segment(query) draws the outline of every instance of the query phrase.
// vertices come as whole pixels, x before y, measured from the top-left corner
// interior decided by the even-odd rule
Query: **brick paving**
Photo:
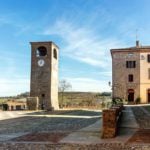
[[[150,129],[142,129],[138,130],[129,140],[128,143],[137,143],[144,144],[148,143],[149,145],[150,141]]]
[[[48,142],[57,143],[62,139],[70,133],[64,132],[49,132],[51,133],[45,132],[41,133],[41,132],[39,133],[32,133],[18,137],[11,140],[11,141],[18,142]]]
[[[133,112],[137,122],[139,125],[140,129],[129,139],[127,143],[131,143],[146,144],[150,144],[150,112],[149,112],[144,108],[146,107],[142,107],[143,106],[139,107],[132,107]]]

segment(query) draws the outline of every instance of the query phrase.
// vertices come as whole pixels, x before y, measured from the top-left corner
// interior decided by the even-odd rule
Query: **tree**
[[[72,85],[68,82],[65,80],[61,80],[59,83],[59,91],[61,94],[60,108],[61,107],[63,107],[64,97],[64,92],[72,88]]]

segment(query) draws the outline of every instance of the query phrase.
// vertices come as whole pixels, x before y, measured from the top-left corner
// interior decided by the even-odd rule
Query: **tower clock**
[[[39,109],[48,110],[57,109],[59,108],[58,101],[58,55],[59,49],[57,45],[50,41],[51,42],[31,42],[31,76],[30,95],[32,97],[38,97],[39,99]]]

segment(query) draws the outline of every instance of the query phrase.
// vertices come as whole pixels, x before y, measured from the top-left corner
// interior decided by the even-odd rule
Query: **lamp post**
[[[110,80],[108,83],[108,84],[111,88],[111,92],[112,90],[112,85]],[[111,99],[112,97],[112,91],[111,93]]]

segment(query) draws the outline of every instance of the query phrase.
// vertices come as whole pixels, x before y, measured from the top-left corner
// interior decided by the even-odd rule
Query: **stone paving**
[[[57,133],[61,132],[69,133],[73,132],[96,122],[100,117],[101,112],[85,111],[74,111],[75,116],[73,116],[73,112],[72,111],[68,112],[62,112],[63,115],[61,115],[61,113],[54,115],[56,114],[43,113],[39,113],[27,114],[27,116],[24,115],[23,117],[15,118],[11,119],[3,120],[0,121],[0,141],[4,141],[9,140],[16,137],[26,135],[31,133],[46,132],[53,133],[57,132]],[[90,115],[87,118],[86,114]]]
[[[133,112],[138,123],[141,129],[150,129],[150,113],[143,107],[138,107],[140,106],[136,107],[132,107]]]
[[[137,106],[138,107],[134,106],[136,107],[132,107],[133,112],[139,126],[139,128],[137,132],[128,140],[128,143],[133,143],[146,144],[150,144],[150,112],[146,110],[144,106],[139,106],[141,107]]]
[[[148,130],[149,126],[149,121],[148,117],[150,112],[146,113],[143,109],[145,108],[137,107],[127,107],[123,112],[123,116],[122,123],[119,129],[119,134],[116,138],[112,139],[101,139],[102,125],[101,112],[89,111],[60,111],[52,113],[47,113],[39,112],[41,113],[32,114],[18,118],[0,121],[0,150],[23,150],[27,149],[42,150],[52,149],[57,150],[74,150],[78,149],[83,150],[116,150],[150,150],[150,145],[149,141],[143,142],[138,142],[141,140],[141,136],[144,140],[148,138],[144,137],[142,132],[140,132],[141,129]],[[142,124],[143,121],[146,121],[147,123]]]
[[[137,131],[139,126],[137,124],[131,109],[130,107],[127,107],[126,110],[123,111],[123,117],[124,115],[121,125],[120,123],[119,136],[116,137],[111,139],[101,139],[102,131],[102,119],[100,119],[95,123],[91,125],[81,129],[68,135],[68,136],[64,138],[59,142],[64,143],[99,143],[108,143],[106,144],[114,143],[119,144],[119,143],[123,144],[129,140],[132,136]]]
[[[21,117],[32,114],[34,113],[34,114],[37,112],[33,111],[0,111],[0,121],[3,120],[15,118]]]

